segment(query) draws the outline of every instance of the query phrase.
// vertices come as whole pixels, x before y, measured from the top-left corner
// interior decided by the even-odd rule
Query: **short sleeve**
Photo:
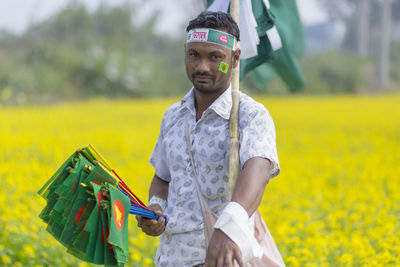
[[[153,167],[157,176],[163,180],[168,182],[171,180],[171,176],[169,170],[166,160],[166,156],[165,145],[163,141],[164,123],[164,121],[165,115],[161,123],[160,132],[155,146],[152,153],[149,161],[150,163]]]
[[[245,107],[240,120],[240,162],[242,169],[247,160],[254,157],[260,157],[268,159],[271,163],[270,178],[277,176],[280,172],[279,162],[277,152],[275,127],[272,118],[267,110],[261,104],[257,103],[249,107]]]

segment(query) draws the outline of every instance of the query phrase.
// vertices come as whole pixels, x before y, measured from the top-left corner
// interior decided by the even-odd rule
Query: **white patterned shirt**
[[[204,111],[201,118],[196,122],[196,112],[194,103],[194,90],[193,87],[180,102],[174,104],[168,108],[163,117],[159,136],[150,160],[157,176],[170,183],[166,209],[164,213],[169,220],[164,233],[160,237],[160,242],[155,259],[156,266],[169,267],[189,267],[205,262],[206,247],[203,226],[203,220],[189,154],[186,143],[185,130],[186,116],[188,119],[189,131],[194,161],[199,180],[200,188],[207,201],[209,208],[218,215],[230,200],[228,186],[229,130],[229,120],[232,103],[231,96],[231,88],[229,88]],[[269,113],[264,106],[243,93],[240,93],[239,123],[240,141],[239,159],[241,168],[249,158],[258,157],[269,159],[271,163],[270,178],[277,176],[280,171],[275,139],[275,129],[273,121]]]

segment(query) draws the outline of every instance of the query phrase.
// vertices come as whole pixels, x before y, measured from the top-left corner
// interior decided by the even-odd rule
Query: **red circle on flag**
[[[119,232],[120,230],[121,232],[124,222],[125,212],[124,207],[121,201],[117,199],[113,203],[113,212],[114,222]]]
[[[219,37],[220,42],[224,44],[227,44],[228,42],[229,41],[227,36],[223,34],[222,33]]]
[[[226,70],[226,66],[225,64],[222,68],[223,72],[224,71]]]

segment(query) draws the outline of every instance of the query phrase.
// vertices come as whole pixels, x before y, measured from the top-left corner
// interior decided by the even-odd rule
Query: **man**
[[[203,220],[196,185],[196,172],[200,191],[212,211],[220,217],[228,218],[238,216],[244,219],[244,233],[250,233],[255,227],[251,217],[261,202],[265,187],[271,177],[275,177],[280,171],[275,142],[275,130],[273,122],[266,108],[244,94],[240,94],[239,128],[240,132],[240,172],[231,200],[228,189],[229,119],[232,102],[230,84],[233,68],[237,67],[240,55],[240,49],[236,49],[236,43],[240,38],[238,26],[228,14],[217,12],[203,12],[187,26],[188,38],[185,47],[185,61],[187,74],[194,86],[182,100],[168,108],[164,115],[161,125],[160,134],[150,160],[155,170],[149,193],[150,200],[149,207],[159,215],[165,214],[169,220],[167,225],[162,217],[157,221],[137,217],[139,227],[149,235],[156,236],[160,235],[160,242],[155,259],[156,266],[186,267],[199,266],[233,266],[234,260],[242,266],[249,259],[248,252],[245,260],[244,254],[252,249],[232,240],[239,240],[224,227],[231,222],[217,222],[208,247],[205,242]],[[194,166],[192,166],[186,138],[189,139]],[[259,251],[250,257],[260,257]]]

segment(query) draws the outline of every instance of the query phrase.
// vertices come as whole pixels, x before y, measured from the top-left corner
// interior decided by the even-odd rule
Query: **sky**
[[[22,33],[32,22],[36,22],[44,20],[65,6],[65,5],[72,0],[53,0],[49,1],[43,0],[14,0],[10,1],[0,0],[0,28],[16,33]],[[327,16],[318,6],[316,2],[318,0],[297,0],[300,15],[304,24],[307,25],[325,21],[327,20]],[[169,6],[170,12],[165,12],[162,18],[162,25],[173,25],[180,22],[178,18],[183,17],[179,15],[180,9],[173,6]],[[82,0],[79,2],[84,2],[90,9],[94,9],[103,1],[99,0]],[[127,1],[128,0],[103,0],[106,4],[118,5]],[[170,0],[164,0],[160,2],[167,6],[169,2],[177,2]],[[151,9],[148,9],[144,14],[151,14]]]

